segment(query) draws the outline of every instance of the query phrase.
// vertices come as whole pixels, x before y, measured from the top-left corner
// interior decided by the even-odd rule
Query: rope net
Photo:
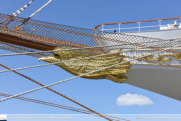
[[[20,17],[16,17],[13,21],[9,21],[8,25],[7,23],[8,19],[9,15],[0,13],[0,33],[3,33],[21,38],[38,43],[41,43],[61,48],[83,48],[93,46],[111,45],[120,44],[130,43],[129,45],[122,45],[111,47],[106,47],[87,49],[75,50],[73,51],[77,51],[81,53],[92,55],[104,53],[108,53],[110,50],[119,49],[138,49],[141,47],[139,46],[131,43],[142,43],[142,45],[152,46],[153,44],[153,47],[164,48],[168,48],[172,47],[178,43],[176,42],[173,44],[167,44],[166,40],[161,40],[163,39],[145,37],[132,35],[128,35],[120,33],[112,33],[108,32],[89,29],[70,26],[52,23],[35,20],[30,19],[30,20],[23,24],[22,23],[25,19]],[[31,50],[30,48],[27,48],[26,51]],[[21,29],[20,31],[18,28],[19,26]],[[25,51],[24,49],[21,51]],[[7,19],[6,21],[3,20]]]

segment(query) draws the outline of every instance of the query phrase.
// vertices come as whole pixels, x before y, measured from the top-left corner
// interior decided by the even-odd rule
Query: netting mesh
[[[40,51],[35,49],[30,48],[17,45],[3,42],[0,41],[0,49],[2,49],[10,51],[19,53],[28,52],[33,52],[38,51],[36,52]],[[42,53],[28,54],[27,55],[40,58],[40,57],[49,56],[53,56],[53,53],[47,52],[46,53]]]
[[[174,42],[175,43],[171,44],[166,40],[161,40],[163,39],[145,37],[132,35],[128,35],[120,33],[113,33],[96,30],[81,28],[70,26],[52,23],[35,20],[30,20],[22,25],[22,20],[23,22],[24,18],[18,17],[14,18],[14,20],[9,22],[6,26],[6,23],[10,20],[6,18],[10,15],[0,13],[0,33],[3,33],[15,36],[26,39],[27,40],[35,42],[58,47],[63,48],[82,48],[96,46],[111,46],[109,47],[104,47],[88,49],[75,50],[73,51],[77,51],[81,53],[92,55],[103,53],[107,53],[111,50],[120,49],[140,49],[140,47],[149,46],[151,46],[161,48],[169,48],[179,44],[180,45],[177,41],[173,40]],[[30,48],[22,47],[19,46],[18,50],[19,49],[23,48],[22,51],[37,51],[35,50],[31,50]],[[22,30],[17,31],[17,27],[21,27]],[[137,44],[131,44],[134,43],[140,43],[139,45]],[[123,44],[127,43],[127,45]],[[10,49],[14,51],[16,50]],[[11,46],[12,47],[15,45]]]

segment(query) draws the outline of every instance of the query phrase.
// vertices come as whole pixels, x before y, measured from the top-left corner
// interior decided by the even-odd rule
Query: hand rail
[[[173,17],[175,18],[170,18],[158,19],[150,20],[138,21],[124,22],[110,23],[106,23],[100,24],[95,27],[95,29],[98,29],[100,26],[105,25],[110,25],[123,24],[137,23],[142,22],[140,23],[145,22],[150,22],[157,21],[170,20],[177,19],[181,19],[181,17]]]

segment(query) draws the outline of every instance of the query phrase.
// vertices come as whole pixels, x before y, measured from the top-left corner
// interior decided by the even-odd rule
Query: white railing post
[[[161,28],[161,21],[163,20],[158,20],[159,21],[159,25]]]
[[[104,25],[102,25],[102,34],[104,30]]]
[[[140,23],[142,22],[137,22],[138,24],[138,29],[140,32]]]
[[[120,32],[120,26],[121,22],[119,25],[119,34]]]

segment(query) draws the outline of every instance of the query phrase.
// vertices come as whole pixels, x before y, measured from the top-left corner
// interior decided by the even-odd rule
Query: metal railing
[[[162,26],[163,27],[168,27],[168,29],[169,29],[168,25],[174,25],[176,24],[163,24],[163,26],[161,22],[167,20],[181,19],[181,17],[176,17],[174,18],[159,19],[151,20],[140,21],[126,22],[111,23],[106,23],[97,25],[95,28],[95,29],[99,29],[97,28],[102,27],[101,29],[102,31],[113,30],[118,30],[119,33],[123,31],[120,30],[137,29],[139,31],[141,31],[141,29],[146,28],[154,28],[159,27],[160,30]],[[148,26],[141,26],[141,23],[150,22],[155,22],[157,21],[159,22],[158,25]],[[139,25],[136,27],[128,27],[124,28],[126,27],[121,27],[121,25],[126,24],[134,24],[132,23],[136,23]],[[105,25],[106,26],[108,25],[118,25],[118,28],[105,29]],[[180,23],[178,24],[177,25],[177,26],[181,24]],[[176,20],[175,22],[177,23]]]

